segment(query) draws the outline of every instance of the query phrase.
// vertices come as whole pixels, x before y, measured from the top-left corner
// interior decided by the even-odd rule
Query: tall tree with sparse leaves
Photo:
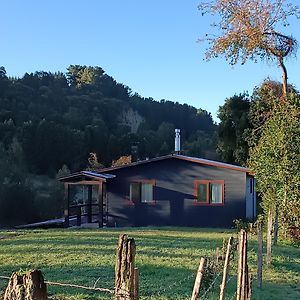
[[[203,15],[207,13],[220,17],[220,22],[211,24],[220,32],[216,34],[208,34],[201,40],[208,41],[210,46],[206,53],[206,58],[209,59],[222,55],[232,64],[236,64],[240,59],[243,65],[248,59],[256,61],[258,58],[270,60],[276,60],[282,71],[282,87],[284,97],[287,93],[287,70],[285,64],[285,59],[289,56],[294,53],[297,45],[296,40],[290,35],[284,34],[279,28],[281,24],[284,28],[289,25],[288,18],[292,16],[300,17],[298,7],[290,4],[285,0],[216,0],[214,1],[204,2],[200,3],[199,8]]]

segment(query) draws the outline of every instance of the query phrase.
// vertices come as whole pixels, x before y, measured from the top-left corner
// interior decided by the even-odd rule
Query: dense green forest
[[[21,222],[60,215],[61,191],[56,181],[56,175],[69,169],[71,172],[87,168],[89,153],[96,153],[100,163],[108,167],[112,161],[124,155],[130,155],[133,149],[137,149],[138,159],[172,153],[174,146],[174,128],[181,128],[183,154],[216,159],[217,126],[208,112],[185,104],[164,100],[156,101],[151,98],[144,98],[132,92],[130,88],[116,81],[99,67],[71,65],[65,73],[38,72],[26,74],[21,78],[9,78],[4,67],[0,68],[0,186],[0,219],[5,222],[17,220]],[[50,198],[52,209],[48,209]],[[9,210],[12,214],[8,219],[7,215]],[[47,207],[44,213],[42,207]]]
[[[163,100],[159,102],[149,98],[144,98],[132,92],[129,87],[117,82],[98,67],[70,66],[66,74],[60,73],[38,72],[31,74],[26,74],[21,78],[7,78],[2,68],[0,92],[0,140],[6,149],[16,138],[20,144],[31,172],[41,174],[54,174],[64,163],[72,170],[77,170],[86,166],[89,152],[95,152],[102,163],[109,165],[112,160],[124,155],[130,154],[132,145],[138,145],[138,152],[140,159],[170,153],[174,146],[174,129],[179,127],[182,131],[183,147],[187,154],[208,157],[214,156],[215,146],[214,134],[217,128],[208,112],[190,106]]]

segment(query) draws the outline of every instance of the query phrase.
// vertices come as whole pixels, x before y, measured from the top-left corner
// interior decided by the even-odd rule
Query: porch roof
[[[80,182],[86,180],[90,180],[98,182],[105,182],[109,179],[115,178],[117,176],[115,175],[104,173],[99,173],[91,171],[79,171],[81,172],[74,173],[67,176],[61,177],[57,179],[62,182],[73,183]]]

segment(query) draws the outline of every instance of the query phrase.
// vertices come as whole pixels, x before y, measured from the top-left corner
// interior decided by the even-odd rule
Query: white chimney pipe
[[[180,129],[175,129],[175,153],[179,154],[180,152]]]

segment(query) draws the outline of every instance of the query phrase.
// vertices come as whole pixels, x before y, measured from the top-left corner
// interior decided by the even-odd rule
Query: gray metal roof
[[[75,180],[83,176],[84,176],[95,179],[101,181],[106,181],[107,179],[111,179],[116,177],[115,175],[104,173],[100,173],[92,171],[83,171],[75,173],[62,177],[57,180],[65,182],[72,180]]]
[[[198,163],[204,165],[208,165],[216,167],[225,168],[227,169],[239,171],[247,173],[251,173],[251,170],[247,168],[236,165],[226,163],[222,162],[205,159],[176,154],[169,154],[171,155],[167,155],[149,159],[135,162],[121,166],[104,168],[102,172],[107,172],[123,168],[126,168],[139,165],[167,159],[177,159]]]
[[[182,155],[174,155],[174,157],[176,157],[180,159],[196,162],[200,163],[201,164],[211,165],[218,166],[223,168],[236,169],[245,172],[250,172],[250,169],[240,166],[226,163],[222,162],[205,159],[201,158],[193,157]]]
[[[84,175],[100,178],[108,179],[115,178],[116,176],[111,174],[103,173],[99,173],[92,171],[81,171],[80,173],[84,174]]]

